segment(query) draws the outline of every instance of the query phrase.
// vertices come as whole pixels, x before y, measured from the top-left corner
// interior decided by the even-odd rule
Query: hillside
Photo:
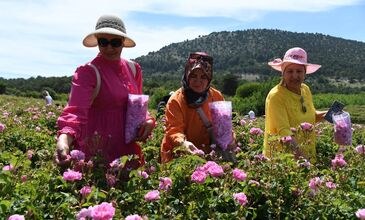
[[[342,78],[363,80],[365,73],[365,43],[333,37],[328,35],[308,33],[297,33],[278,30],[256,29],[228,32],[214,32],[208,35],[199,37],[195,39],[169,45],[162,48],[156,52],[150,52],[147,56],[142,56],[136,59],[143,68],[145,76],[163,73],[181,73],[182,67],[189,52],[194,51],[206,51],[214,57],[215,66],[214,67],[216,72],[236,74],[245,74],[270,75],[272,71],[267,65],[267,62],[283,55],[287,49],[297,46],[304,48],[309,54],[309,62],[323,64],[317,75],[328,76],[332,78]]]
[[[298,46],[304,48],[309,54],[309,62],[321,64],[322,68],[317,73],[310,76],[307,80],[314,92],[356,93],[365,90],[364,82],[365,78],[365,43],[316,33],[297,33],[279,30],[251,29],[252,30],[214,32],[205,36],[200,36],[195,39],[168,45],[155,52],[136,58],[142,67],[144,75],[144,92],[150,95],[154,93],[154,89],[163,87],[167,90],[176,89],[182,74],[184,64],[189,52],[200,51],[206,51],[214,57],[214,84],[227,95],[233,95],[238,85],[237,79],[245,79],[250,81],[258,79],[262,81],[266,80],[271,76],[279,76],[267,64],[267,62],[282,56],[288,48]],[[57,94],[66,94],[70,91],[71,77],[42,77],[38,76],[27,79],[4,79],[0,77],[0,94],[4,93],[12,95],[35,97],[39,97],[42,90],[47,89],[53,96]],[[237,85],[233,86],[230,93],[224,92],[225,75],[227,80],[235,81]],[[64,95],[65,100],[68,95]]]

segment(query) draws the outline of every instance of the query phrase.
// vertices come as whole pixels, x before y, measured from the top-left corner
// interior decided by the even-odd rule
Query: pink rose
[[[206,173],[202,171],[196,170],[196,172],[195,170],[191,176],[191,179],[192,181],[197,183],[202,184],[205,182],[207,175]]]
[[[160,180],[159,185],[159,189],[167,191],[169,191],[172,185],[172,180],[168,177],[161,177]]]
[[[144,219],[140,216],[136,214],[132,215],[128,215],[125,219],[126,220],[142,220]]]
[[[9,164],[11,165],[7,165],[2,168],[3,171],[12,171],[14,169],[13,165]]]
[[[259,128],[251,128],[250,130],[250,134],[253,135],[259,135],[263,134],[263,131]]]
[[[77,219],[80,220],[84,220],[89,217],[90,219],[91,217],[91,212],[92,214],[93,207],[90,206],[88,209],[84,208],[80,210],[76,216]]]
[[[81,152],[83,151],[77,150],[72,150],[70,153],[72,159],[75,160],[79,161],[81,160],[85,160],[85,153]]]
[[[357,213],[355,213],[358,218],[362,220],[365,220],[365,209],[360,209],[355,212]]]
[[[243,193],[235,193],[234,195],[233,193],[233,198],[239,202],[240,204],[240,205],[244,206],[246,205],[248,201],[247,200],[247,196]]]
[[[346,165],[348,163],[344,160],[344,156],[341,154],[337,154],[335,157],[335,159],[331,160],[332,168],[335,169],[337,167],[342,167]]]
[[[160,199],[160,194],[158,190],[151,190],[153,191],[149,191],[144,197],[145,200],[148,201],[155,201]]]
[[[71,181],[80,180],[82,179],[82,173],[80,173],[80,172],[68,169],[68,170],[63,173],[63,179],[67,181]]]
[[[111,187],[115,185],[116,181],[117,181],[115,176],[111,174],[105,174],[108,186],[112,186]]]
[[[21,181],[24,182],[26,182],[27,178],[27,175],[22,175],[21,177]]]
[[[23,215],[13,214],[15,215],[11,215],[8,219],[9,220],[25,220],[25,219]]]
[[[32,159],[34,152],[33,150],[28,150],[27,153],[27,157],[30,161]]]
[[[336,189],[337,187],[338,186],[334,183],[329,181],[330,182],[326,182],[326,187],[330,189]]]
[[[149,176],[147,172],[143,171],[138,171],[138,175],[144,178],[145,179],[147,179]]]
[[[237,168],[236,167],[233,171],[233,177],[238,181],[242,181],[246,180],[247,176],[247,174],[243,171]]]
[[[317,192],[318,191],[320,186],[321,186],[323,182],[319,177],[314,177],[316,178],[312,178],[309,183],[309,186],[313,192]]]
[[[301,129],[304,131],[311,131],[313,127],[313,125],[307,122],[304,122],[300,124]]]
[[[80,191],[80,192],[84,198],[85,197],[88,196],[91,192],[92,190],[90,186],[84,186]]]
[[[365,145],[358,145],[355,149],[357,153],[362,154],[360,155],[364,155],[365,153]]]
[[[5,125],[1,123],[0,124],[0,132],[3,132],[5,129]]]
[[[281,139],[280,139],[282,143],[289,143],[293,140],[291,136],[289,135],[290,136],[281,137]]]
[[[93,207],[91,212],[91,216],[93,219],[94,220],[111,220],[115,214],[115,209],[112,205],[111,203],[104,202],[99,205],[97,205]]]

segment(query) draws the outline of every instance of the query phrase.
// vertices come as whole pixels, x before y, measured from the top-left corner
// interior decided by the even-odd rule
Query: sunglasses
[[[112,47],[116,48],[122,46],[122,44],[123,42],[121,38],[114,38],[110,40],[109,40],[105,38],[98,38],[98,45],[101,47],[106,47],[110,44]]]
[[[189,56],[189,60],[193,61],[197,60],[195,61],[201,61],[209,63],[211,65],[213,65],[213,58],[211,56],[199,54],[197,53],[191,53]]]
[[[305,113],[306,113],[307,110],[304,104],[304,99],[302,95],[300,99],[300,100],[302,107],[302,112]]]

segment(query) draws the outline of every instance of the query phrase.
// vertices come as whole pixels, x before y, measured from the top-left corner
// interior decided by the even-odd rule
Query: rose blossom
[[[5,129],[5,125],[1,123],[0,124],[0,132],[3,132]]]
[[[358,145],[355,149],[357,153],[364,155],[365,153],[365,145]]]
[[[238,181],[243,181],[247,178],[247,174],[243,171],[239,169],[235,168],[233,171],[233,177]]]
[[[233,193],[233,198],[237,200],[240,204],[240,205],[244,206],[246,205],[248,201],[247,200],[247,196],[243,193],[235,193],[234,195]]]
[[[304,122],[300,124],[301,129],[304,131],[308,131],[312,130],[313,126],[313,125],[307,122]]]
[[[172,180],[168,177],[162,177],[160,178],[159,189],[167,191],[171,188],[172,184]]]
[[[132,215],[128,215],[125,219],[126,220],[142,220],[144,219],[140,216],[136,214]]]
[[[209,174],[214,177],[218,177],[224,174],[224,171],[222,167],[215,162],[213,161],[209,161],[201,167],[199,167],[195,170],[200,171],[202,171]]]
[[[15,215],[11,215],[8,219],[9,220],[25,220],[25,219],[23,215],[13,214]]]
[[[355,214],[356,214],[357,217],[362,220],[365,220],[365,209],[358,209]]]
[[[104,202],[99,205],[97,205],[93,207],[91,212],[91,216],[93,219],[94,220],[111,220],[113,217],[115,213],[115,209],[112,205],[111,203]]]
[[[33,150],[28,150],[27,153],[27,157],[30,161],[32,159],[34,152]]]
[[[205,182],[207,175],[206,173],[202,171],[196,170],[196,172],[195,170],[191,176],[191,179],[192,181],[197,183],[202,184]]]
[[[92,190],[90,186],[84,186],[80,191],[80,192],[84,198],[85,197],[87,196],[91,193],[91,189]]]
[[[85,153],[81,152],[83,151],[77,150],[72,150],[70,153],[72,159],[75,160],[79,161],[81,160],[85,160]]]
[[[26,182],[27,178],[27,175],[22,175],[21,177],[21,181],[24,182]]]
[[[80,180],[82,179],[82,173],[80,173],[80,172],[69,169],[63,173],[63,179],[67,181],[71,181]]]
[[[76,216],[77,219],[80,220],[84,220],[88,217],[92,218],[91,217],[91,215],[93,207],[90,206],[88,209],[84,208],[80,210]]]
[[[113,186],[115,185],[116,181],[117,181],[115,176],[112,174],[105,174],[106,180],[107,180],[107,184],[112,187]]]
[[[144,178],[145,179],[147,179],[149,176],[147,172],[143,171],[138,171],[138,175]]]
[[[314,177],[316,178],[312,178],[309,183],[309,186],[313,192],[317,192],[319,188],[322,185],[323,181],[318,177]]]
[[[13,165],[9,164],[11,165],[7,165],[2,168],[3,171],[10,171],[14,169]]]
[[[251,128],[249,132],[250,132],[251,135],[259,135],[263,134],[263,131],[259,128]]]
[[[158,190],[151,190],[153,191],[149,191],[144,197],[145,200],[148,201],[155,201],[160,199],[160,194]]]
[[[291,136],[290,135],[288,136],[281,137],[280,141],[281,139],[281,142],[285,143],[289,143],[293,140]]]
[[[330,189],[336,189],[337,187],[338,186],[334,183],[329,181],[330,182],[326,182],[326,187]]]
[[[346,165],[348,163],[344,160],[344,156],[341,154],[337,154],[335,157],[335,159],[331,160],[332,167],[335,168],[338,166],[338,167],[342,167]]]

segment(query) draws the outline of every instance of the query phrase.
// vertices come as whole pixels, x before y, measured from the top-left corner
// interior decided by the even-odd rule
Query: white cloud
[[[24,0],[0,0],[1,11],[0,16],[0,73],[18,73],[49,76],[54,75],[71,75],[77,66],[88,61],[95,56],[97,50],[83,47],[81,43],[83,37],[88,33],[93,30],[97,19],[102,14],[117,14],[122,17],[126,24],[128,33],[137,43],[137,47],[130,49],[126,48],[123,53],[128,58],[134,58],[159,49],[171,43],[195,38],[199,35],[205,35],[212,31],[193,23],[188,26],[175,27],[172,24],[170,28],[160,25],[146,26],[133,20],[129,16],[130,12],[146,12],[156,14],[176,15],[186,17],[222,17],[229,18],[243,22],[258,19],[268,11],[325,11],[337,7],[358,4],[358,0],[275,0],[270,1],[264,0],[247,1],[241,0],[202,0],[198,1],[194,0],[173,1],[161,0],[136,0],[132,1],[120,0],[42,0],[35,1]]]

